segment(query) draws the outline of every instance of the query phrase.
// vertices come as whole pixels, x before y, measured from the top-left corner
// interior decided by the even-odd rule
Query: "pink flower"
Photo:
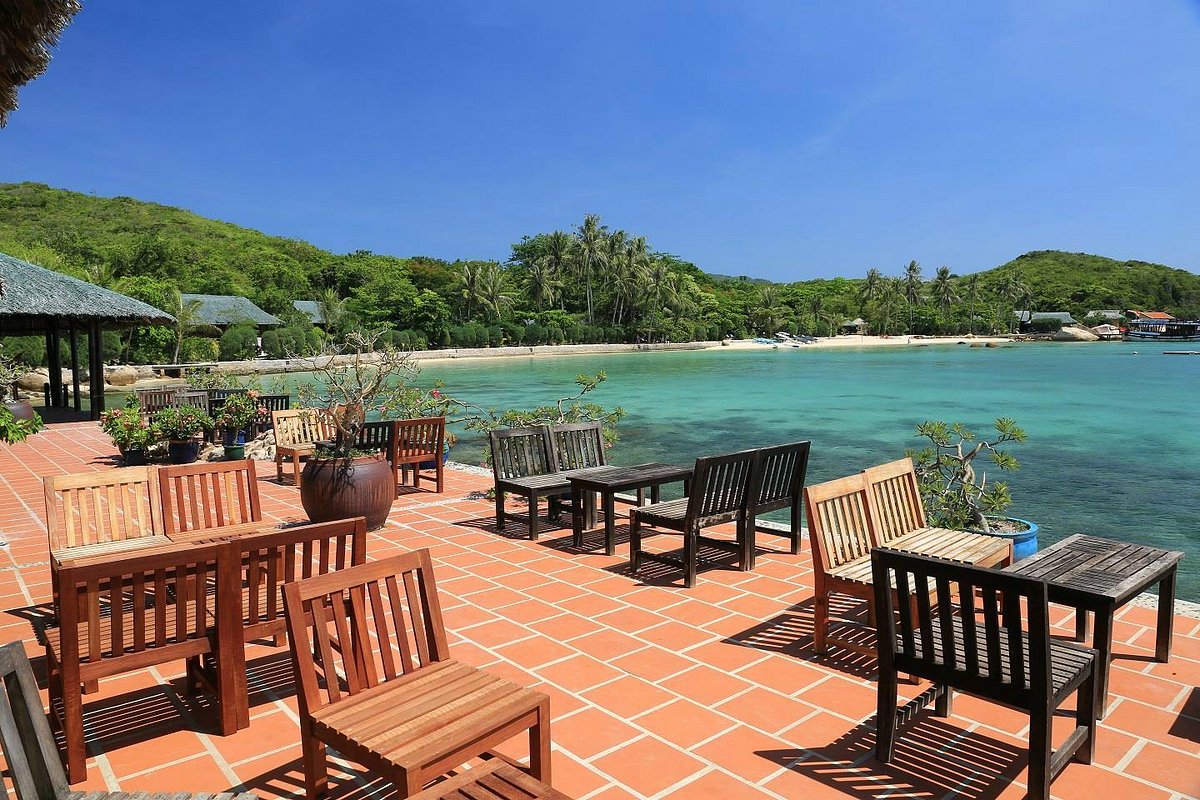
[[[431,391],[431,396],[435,399],[440,399],[442,395],[441,394],[440,390],[435,389]]]

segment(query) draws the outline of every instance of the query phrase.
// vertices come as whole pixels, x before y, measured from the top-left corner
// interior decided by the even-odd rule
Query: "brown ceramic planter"
[[[303,471],[300,490],[302,506],[311,521],[320,522],[364,516],[370,531],[383,527],[396,494],[391,467],[383,457],[374,455],[351,459],[308,459]]]
[[[32,405],[27,401],[10,401],[4,403],[5,406],[17,420],[32,420],[35,415]]]

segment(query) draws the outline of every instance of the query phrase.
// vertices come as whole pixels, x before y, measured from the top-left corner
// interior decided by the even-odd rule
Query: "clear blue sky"
[[[1200,9],[1195,2],[1030,2],[944,3],[755,2],[492,2],[138,2],[91,0],[64,36],[47,74],[21,91],[21,107],[0,135],[0,181],[32,180],[81,191],[153,200],[342,252],[361,248],[398,255],[504,259],[520,235],[572,226],[588,211],[710,271],[787,280],[863,273],[872,265],[894,275],[910,259],[964,273],[988,268],[1028,250],[1058,248],[1200,268]]]

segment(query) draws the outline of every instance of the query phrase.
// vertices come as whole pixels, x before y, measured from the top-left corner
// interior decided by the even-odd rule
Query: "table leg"
[[[572,542],[574,547],[582,547],[583,541],[583,529],[586,522],[586,493],[572,486]]]
[[[1175,594],[1176,568],[1172,567],[1166,576],[1160,581],[1158,599],[1158,611],[1155,658],[1159,662],[1167,662],[1170,656],[1173,621],[1173,609]]]
[[[661,485],[656,484],[650,488],[651,500],[651,504],[656,504],[660,502],[661,492]]]
[[[1109,668],[1112,656],[1113,617],[1115,609],[1110,606],[1106,605],[1097,609],[1095,613],[1095,623],[1092,646],[1096,649],[1098,654],[1096,668],[1099,685],[1096,714],[1096,719],[1102,719],[1105,715],[1107,707],[1109,674]]]
[[[1086,637],[1088,624],[1088,610],[1077,607],[1075,621],[1075,635],[1074,640],[1078,642],[1082,642],[1086,641]]]
[[[636,491],[637,491],[637,506],[641,507],[645,505],[646,491],[644,487],[638,487]]]
[[[615,532],[615,493],[611,491],[602,492],[603,504],[605,539],[605,551],[607,555],[615,555],[616,551]]]
[[[584,525],[586,529],[590,529],[596,526],[596,493],[590,490],[585,493],[584,503],[585,502],[586,513]]]

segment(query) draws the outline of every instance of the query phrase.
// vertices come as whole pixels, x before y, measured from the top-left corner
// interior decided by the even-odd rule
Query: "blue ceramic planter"
[[[1021,560],[1036,553],[1038,549],[1038,525],[1030,521],[1018,518],[1004,517],[1003,519],[1026,525],[1029,529],[1015,533],[1005,533],[989,532],[988,535],[1009,539],[1013,544],[1014,561]]]
[[[168,442],[168,457],[171,464],[187,464],[195,462],[198,459],[200,444],[198,440],[193,439],[191,440],[172,440]]]

